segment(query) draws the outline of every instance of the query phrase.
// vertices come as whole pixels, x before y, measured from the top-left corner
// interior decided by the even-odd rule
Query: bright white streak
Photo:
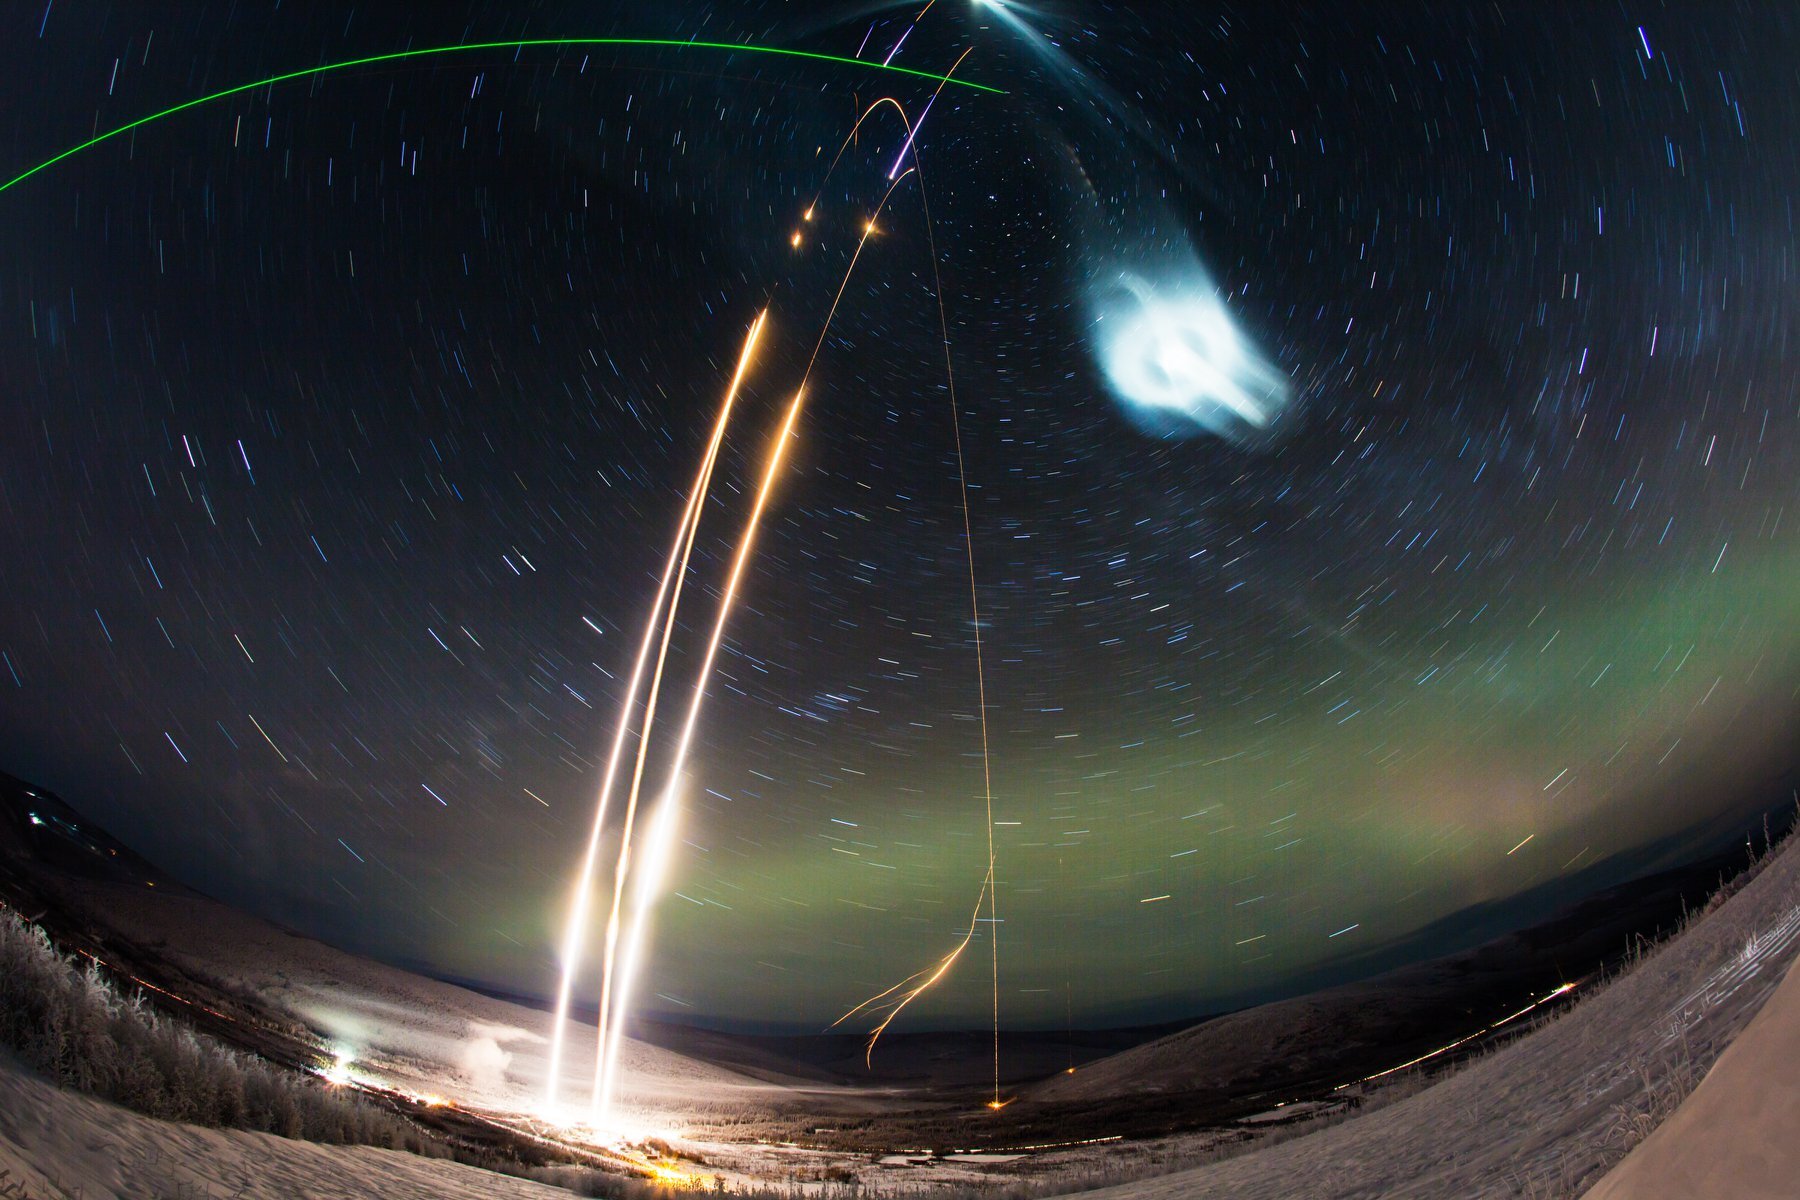
[[[882,65],[886,66],[890,64],[895,56],[899,51],[912,30],[916,26],[916,22],[914,26],[910,26],[901,36],[884,60]]]
[[[597,796],[595,817],[588,841],[574,901],[565,929],[561,950],[562,973],[554,1013],[546,1093],[546,1108],[553,1114],[557,1106],[566,1022],[589,917],[593,881],[608,804],[658,622],[685,545],[689,545],[735,399],[768,316],[767,308],[757,315],[749,330],[741,355],[675,536],[627,690],[606,771]]]
[[[975,8],[988,10],[998,18],[1073,91],[1128,127],[1151,149],[1175,165],[1167,150],[1168,140],[1155,131],[1136,108],[1091,75],[1054,41],[1026,22],[1013,5],[999,0],[975,0]],[[1108,129],[1112,129],[1112,121],[1106,121]]]
[[[762,516],[805,401],[806,386],[851,277],[887,203],[898,186],[898,180],[888,188],[867,222],[831,305],[802,378],[771,451],[750,517],[746,522],[691,702],[688,717],[670,769],[671,781],[680,779],[711,672],[744,570],[748,564]],[[608,923],[608,946],[603,991],[593,1124],[604,1129],[610,1120],[611,1098],[616,1091],[618,1054],[622,1043],[623,1009],[616,1020],[610,1016],[608,1002],[612,983],[623,883],[629,860],[629,818],[615,877],[614,904]],[[626,959],[636,963],[644,933],[644,921],[634,919]],[[638,782],[634,781],[631,805],[635,809]],[[915,173],[910,167],[899,178]]]
[[[752,512],[746,523],[719,608],[703,664],[696,681],[687,717],[671,768],[670,779],[678,782],[690,747],[714,663],[742,576],[751,556],[760,521],[774,487],[795,424],[804,405],[804,387],[793,398],[771,452]],[[623,999],[630,987],[642,949],[649,905],[641,902],[632,924],[625,957],[626,969],[618,987],[620,998],[617,1017],[601,1027],[605,1038],[601,1046],[595,1124],[604,1129],[616,1089],[625,1013]],[[664,808],[672,813],[676,806],[673,783],[664,801]]]
[[[617,1064],[622,1045],[625,1016],[639,969],[643,945],[643,935],[660,886],[666,875],[672,858],[679,813],[676,788],[672,783],[650,822],[647,847],[637,871],[631,932],[613,999],[618,1015],[607,1030],[608,1042],[602,1049],[604,1063],[595,1110],[595,1128],[606,1131],[618,1075]]]
[[[623,893],[630,870],[633,830],[667,656],[676,625],[679,605],[702,508],[717,455],[717,444],[715,440],[703,465],[692,518],[689,522],[666,613],[661,642],[646,701],[613,881],[613,900],[605,931],[593,1103],[594,1122],[599,1123],[608,1028],[614,1013],[612,998]],[[720,425],[724,424],[749,362],[754,340],[747,336],[746,347],[735,372],[722,410]],[[760,321],[752,332],[760,333]]]
[[[907,154],[911,149],[914,139],[930,110],[932,104],[938,94],[934,92],[928,99],[917,121],[912,124],[894,164],[887,176],[888,181],[893,181],[899,172]]]

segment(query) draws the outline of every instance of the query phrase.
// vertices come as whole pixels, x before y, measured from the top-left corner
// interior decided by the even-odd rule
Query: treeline
[[[427,1139],[405,1121],[354,1094],[329,1087],[212,1041],[151,1007],[140,994],[124,996],[98,966],[62,955],[42,930],[9,909],[0,909],[0,1043],[28,1066],[67,1087],[110,1100],[150,1116],[208,1126],[253,1130],[325,1143],[373,1145],[428,1154]]]

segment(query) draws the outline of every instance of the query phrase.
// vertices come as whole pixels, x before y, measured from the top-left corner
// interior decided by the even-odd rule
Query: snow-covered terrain
[[[1634,1200],[1638,1197],[1680,1196],[1695,1200],[1745,1200],[1787,1198],[1800,1191],[1800,1167],[1794,1145],[1794,1116],[1800,1112],[1800,967],[1789,967],[1785,980],[1742,1034],[1728,1047],[1691,1097],[1588,1194],[1590,1200]]]
[[[206,1129],[150,1119],[97,1100],[60,1089],[0,1060],[0,1195],[43,1200],[121,1200],[231,1198],[235,1200],[348,1200],[367,1197],[407,1200],[567,1200],[570,1192],[452,1163],[390,1150],[323,1146],[261,1133]]]
[[[410,1094],[438,1096],[464,1107],[531,1114],[542,1109],[548,1063],[549,1014],[351,955],[197,895],[111,883],[71,884],[70,898],[89,910],[94,920],[201,977],[255,992],[264,1003],[290,1014],[324,1036],[346,1060],[350,1076]],[[633,1122],[655,1127],[698,1106],[794,1105],[798,1092],[834,1090],[797,1079],[758,1079],[628,1038],[623,1051],[623,1102]],[[596,1036],[592,1026],[568,1023],[561,1096],[581,1100],[592,1088]]]
[[[1791,1114],[1800,1027],[1800,977],[1788,971],[1800,949],[1800,853],[1788,847],[1738,892],[1628,973],[1541,1026],[1409,1097],[1330,1124],[1282,1130],[1290,1139],[1226,1159],[1082,1193],[1097,1200],[1190,1200],[1194,1198],[1575,1196],[1594,1184],[1670,1105],[1680,1086],[1720,1064],[1689,1105],[1639,1152],[1648,1168],[1621,1167],[1605,1199],[1654,1194],[1676,1160],[1703,1181],[1721,1153],[1740,1159],[1723,1195],[1757,1197],[1758,1179],[1800,1178],[1800,1139],[1759,1134],[1772,1101]],[[229,985],[253,989],[325,1033],[352,1055],[352,1071],[401,1089],[444,1095],[466,1106],[530,1113],[541,1095],[545,1017],[537,1011],[354,958],[199,898],[83,883],[85,903],[162,956]],[[212,1131],[154,1121],[55,1088],[7,1063],[0,1065],[0,1172],[0,1187],[22,1181],[32,1198],[169,1195],[269,1197],[554,1196],[565,1192],[388,1151],[323,1147],[256,1134]],[[857,1179],[876,1188],[966,1182],[988,1173],[1025,1176],[1047,1190],[1119,1179],[1211,1156],[1244,1132],[1216,1131],[1141,1142],[1108,1142],[982,1162],[910,1154],[882,1165],[858,1155],[745,1143],[711,1159],[733,1179]],[[873,1113],[892,1100],[881,1092],[743,1075],[656,1047],[634,1043],[628,1058],[630,1099],[644,1119],[664,1128],[733,1113]],[[588,1031],[571,1052],[569,1089],[580,1095],[594,1040]],[[1760,1141],[1735,1149],[1715,1131],[1735,1127]],[[1761,1009],[1763,1015],[1737,1053],[1719,1057]]]
[[[1301,1137],[1220,1162],[1083,1194],[1092,1200],[1285,1200],[1362,1197],[1574,1197],[1593,1185],[1644,1128],[1644,1114],[1664,1104],[1673,1081],[1703,1073],[1753,1018],[1787,973],[1800,946],[1800,855],[1791,842],[1743,889],[1627,974],[1542,1027],[1405,1100]],[[1800,1139],[1784,1137],[1764,1149],[1781,1163],[1778,1178],[1800,1180]],[[1792,1089],[1794,1059],[1784,1059],[1736,1078],[1758,1090],[1781,1071]],[[1631,1184],[1608,1198],[1678,1195]],[[1685,1143],[1679,1154],[1720,1154],[1724,1149],[1702,1140]],[[1800,1004],[1774,1010],[1773,1022],[1800,1020]],[[1793,1196],[1789,1192],[1733,1192],[1731,1196]],[[1754,1108],[1761,1100],[1751,1095],[1736,1101]]]

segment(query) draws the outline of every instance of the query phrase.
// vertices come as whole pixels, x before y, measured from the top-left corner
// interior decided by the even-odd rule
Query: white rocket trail
[[[675,535],[621,709],[619,723],[597,799],[595,815],[561,948],[562,973],[554,1012],[545,1102],[552,1112],[557,1105],[567,1017],[590,914],[593,879],[608,806],[659,618],[676,576],[678,563],[685,561],[684,547],[690,547],[695,527],[739,387],[768,317],[765,308],[751,324],[739,361]]]

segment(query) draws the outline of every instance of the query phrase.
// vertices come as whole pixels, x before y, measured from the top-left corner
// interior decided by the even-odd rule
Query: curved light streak
[[[971,622],[976,666],[986,822],[987,872],[983,886],[989,904],[989,931],[992,997],[992,1098],[988,1106],[996,1111],[1001,1107],[1000,1086],[997,883],[996,851],[994,842],[993,791],[980,610],[967,479],[943,289],[922,166],[915,149],[914,163],[919,175],[919,189],[931,261],[957,463],[970,594]],[[877,1029],[869,1044],[870,1055],[881,1030]],[[968,51],[952,65],[952,72],[960,66]],[[978,915],[981,901],[978,894],[975,910]],[[889,1019],[905,1006],[903,1002]],[[971,921],[970,938],[976,921]]]
[[[350,59],[282,73],[191,99],[95,135],[31,167],[0,184],[1,193],[56,164],[94,146],[173,115],[226,98],[282,83],[360,67],[427,57],[501,49],[595,46],[648,48],[691,49],[760,54],[854,66],[934,81],[941,87],[949,83],[980,92],[1004,95],[1004,89],[926,71],[817,52],[762,45],[652,38],[572,37],[507,40],[420,48]]]
[[[842,141],[839,149],[821,180],[813,201],[803,213],[802,220],[810,222],[823,194],[845,151],[851,146],[865,121],[882,105],[890,105],[897,111],[910,139],[913,127],[903,107],[897,99],[890,96],[879,98],[869,104],[858,117],[852,128]]]
[[[871,1032],[865,1047],[865,1066],[871,1066],[873,1050],[880,1037],[904,1008],[943,977],[972,941],[983,901],[991,898],[993,878],[991,868],[977,897],[968,927],[958,944],[933,967],[922,970],[857,1005],[831,1024],[833,1028],[861,1012],[888,1008],[887,1013]],[[890,1006],[878,1003],[899,991],[921,976],[927,976],[924,981],[908,991]],[[994,1099],[989,1106],[995,1108],[1001,1107],[996,1082]]]
[[[832,1024],[833,1028],[861,1012],[882,1007],[889,1009],[883,1019],[872,1029],[865,1047],[865,1066],[872,1066],[872,1052],[885,1030],[912,1001],[935,984],[948,972],[973,938],[984,899],[989,907],[992,996],[992,1098],[986,1106],[996,1111],[1005,1105],[1000,1096],[998,952],[996,857],[993,835],[993,795],[978,586],[974,560],[972,527],[955,384],[941,278],[922,167],[914,151],[914,168],[919,174],[920,196],[933,272],[957,460],[970,592],[971,614],[976,662],[986,824],[987,868],[967,929],[958,944],[933,967],[918,971],[847,1011]],[[879,1003],[923,976],[927,978],[889,1006]]]

